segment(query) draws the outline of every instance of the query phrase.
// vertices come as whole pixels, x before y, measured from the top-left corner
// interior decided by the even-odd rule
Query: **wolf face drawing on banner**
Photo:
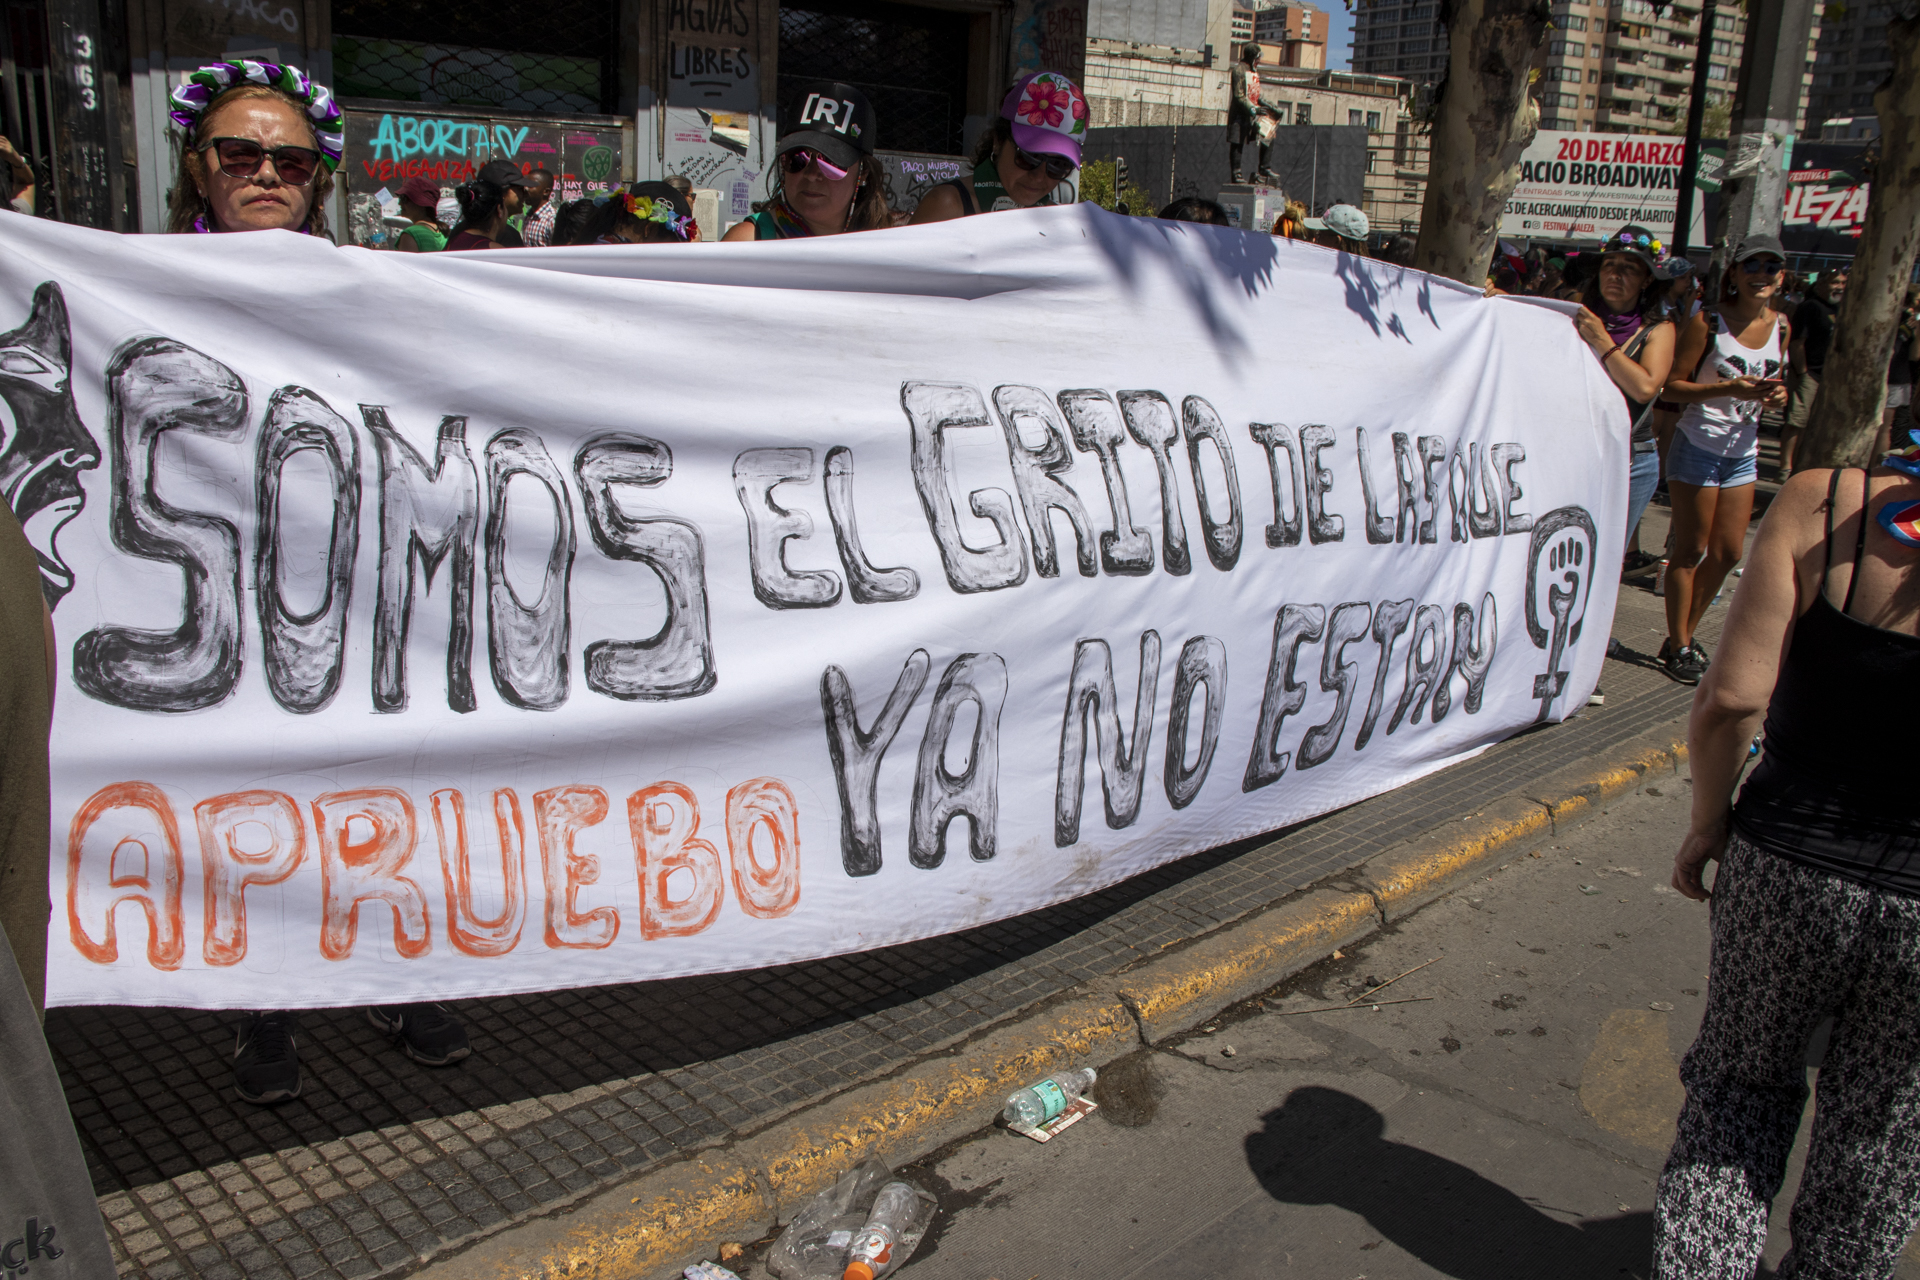
[[[38,555],[46,603],[53,608],[74,587],[73,573],[57,552],[56,539],[61,528],[78,515],[86,500],[78,475],[99,465],[100,449],[77,415],[70,384],[70,341],[68,315],[60,289],[50,281],[36,288],[27,320],[17,329],[0,335],[0,489]]]

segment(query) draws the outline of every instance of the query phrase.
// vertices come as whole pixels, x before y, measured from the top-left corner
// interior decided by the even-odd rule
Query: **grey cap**
[[[1671,256],[1657,263],[1654,268],[1654,276],[1657,280],[1670,283],[1693,273],[1694,265],[1689,259],[1679,256]]]
[[[1766,234],[1759,234],[1750,237],[1742,243],[1732,257],[1732,261],[1736,263],[1762,255],[1771,255],[1779,258],[1784,262],[1786,254],[1777,236]]]
[[[1371,228],[1367,215],[1356,207],[1346,204],[1334,204],[1322,214],[1326,227],[1344,238],[1358,241],[1366,239]]]

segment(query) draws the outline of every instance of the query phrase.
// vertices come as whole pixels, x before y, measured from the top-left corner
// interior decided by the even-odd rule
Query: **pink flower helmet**
[[[1059,155],[1079,166],[1088,123],[1088,108],[1082,91],[1064,75],[1043,70],[1020,78],[1003,100],[1000,116],[1010,122],[1014,144],[1029,153]]]

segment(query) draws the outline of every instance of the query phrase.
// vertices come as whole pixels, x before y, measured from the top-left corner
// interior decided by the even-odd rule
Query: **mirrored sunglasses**
[[[222,137],[210,140],[203,149],[216,152],[221,172],[229,177],[250,178],[258,173],[264,160],[271,159],[280,181],[295,186],[305,186],[311,181],[321,161],[321,153],[312,149],[294,146],[285,146],[268,150],[258,142],[244,138]]]
[[[1043,156],[1037,156],[1015,145],[1014,156],[1019,168],[1030,172],[1044,165],[1049,177],[1057,182],[1064,181],[1071,175],[1076,166],[1064,157],[1050,154]]]
[[[806,170],[810,164],[817,166],[822,175],[830,180],[838,180],[844,178],[851,171],[834,164],[818,151],[802,147],[783,153],[782,162],[786,174],[796,175]]]

